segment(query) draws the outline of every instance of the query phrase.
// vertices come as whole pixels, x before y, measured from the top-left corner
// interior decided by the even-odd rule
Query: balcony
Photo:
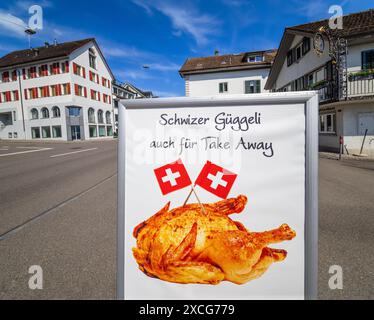
[[[348,99],[363,98],[369,96],[374,96],[374,71],[362,71],[349,75],[348,80],[347,88],[348,94]]]
[[[339,99],[338,86],[332,81],[328,81],[324,80],[314,84],[309,89],[318,91],[320,102],[322,104],[336,102],[340,100],[349,100],[364,99],[370,97],[374,97],[374,72],[363,72],[365,71],[354,74],[349,74],[347,82],[347,96]]]

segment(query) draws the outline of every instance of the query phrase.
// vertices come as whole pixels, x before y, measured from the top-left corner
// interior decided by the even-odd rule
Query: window
[[[95,112],[93,108],[89,108],[88,111],[88,122],[91,123],[95,123]]]
[[[79,117],[80,115],[80,108],[78,107],[70,107],[68,108],[69,112],[69,116],[72,117]]]
[[[58,63],[53,63],[50,67],[50,73],[51,75],[55,75],[60,73],[60,64]]]
[[[83,97],[87,97],[87,88],[79,85],[77,84],[75,84],[75,95]]]
[[[106,135],[106,130],[105,126],[99,126],[99,137],[105,137]]]
[[[75,74],[84,78],[86,77],[85,68],[75,63],[73,63],[73,70],[74,74]]]
[[[310,38],[306,37],[303,38],[302,47],[302,54],[303,56],[307,54],[310,51],[311,47],[311,42]]]
[[[14,70],[12,73],[12,81],[17,81],[18,75],[17,74],[17,70]]]
[[[65,95],[70,95],[71,93],[71,88],[70,83],[64,83],[66,84],[62,84],[62,88],[63,90],[62,94]]]
[[[45,119],[49,118],[49,111],[48,109],[44,107],[44,108],[41,109],[42,118]]]
[[[66,61],[62,63],[61,64],[61,69],[62,73],[68,73],[69,71],[69,63],[70,62]]]
[[[113,131],[112,126],[108,126],[107,129],[107,136],[113,136]]]
[[[261,81],[259,80],[248,80],[250,81],[245,81],[245,93],[248,94],[257,93],[261,93]]]
[[[49,127],[42,127],[42,138],[51,138],[51,128]]]
[[[228,91],[228,83],[226,82],[222,82],[224,83],[219,83],[219,93],[227,93]]]
[[[374,69],[374,50],[369,50],[367,51],[363,51],[362,54],[362,70],[367,70]]]
[[[324,115],[320,115],[320,132],[323,133],[335,133],[335,114],[322,114]]]
[[[261,55],[257,55],[253,56],[249,56],[247,59],[247,62],[262,62],[263,60],[263,56]]]
[[[53,138],[61,138],[62,136],[61,126],[53,126],[52,129]]]
[[[39,67],[39,74],[41,77],[48,76],[48,65],[43,65]]]
[[[28,70],[28,78],[31,79],[36,78],[37,76],[36,71],[36,67],[30,67]]]
[[[97,127],[95,126],[89,126],[89,132],[90,138],[94,138],[97,137]]]
[[[287,66],[291,66],[293,63],[293,50],[289,50],[291,51],[288,51],[287,56]]]
[[[296,55],[296,61],[300,60],[302,56],[302,49],[300,44],[298,47],[296,47],[295,51]]]
[[[9,71],[5,71],[7,72],[3,72],[2,75],[2,82],[9,82],[10,80],[9,75]]]
[[[37,109],[33,108],[31,111],[31,118],[34,119],[34,120],[39,118],[38,112]]]
[[[40,128],[36,127],[32,127],[31,130],[32,139],[40,139]]]
[[[103,111],[101,110],[99,110],[98,113],[98,123],[104,123],[103,115]]]
[[[61,117],[60,108],[56,106],[55,105],[52,109],[53,118],[59,118]]]
[[[112,120],[111,122],[111,113],[112,112],[108,111],[106,113],[106,124],[111,124]]]
[[[96,69],[96,55],[94,49],[90,48],[89,51],[89,63],[91,68]]]
[[[39,96],[43,98],[45,97],[49,97],[49,86],[44,86],[46,87],[40,87],[39,90]]]

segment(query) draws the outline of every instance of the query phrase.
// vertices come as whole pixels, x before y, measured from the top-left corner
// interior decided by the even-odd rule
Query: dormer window
[[[263,62],[263,56],[261,55],[252,55],[247,57],[247,62],[251,63],[256,62]]]
[[[96,54],[93,48],[90,48],[89,51],[89,63],[91,68],[96,69]]]

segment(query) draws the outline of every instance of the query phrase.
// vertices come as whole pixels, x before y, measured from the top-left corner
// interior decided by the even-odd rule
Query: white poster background
[[[124,285],[125,299],[134,300],[183,300],[218,299],[222,300],[275,299],[304,299],[304,229],[305,207],[305,116],[303,104],[285,105],[205,107],[127,109],[125,115],[126,144],[125,199],[125,268]],[[182,206],[190,190],[186,188],[163,196],[157,183],[153,170],[181,158],[193,182],[196,178],[207,160],[239,174],[230,193],[229,198],[242,194],[248,197],[248,202],[243,213],[230,215],[231,219],[242,222],[248,230],[259,232],[274,229],[286,222],[297,234],[295,239],[270,246],[287,250],[288,256],[284,261],[272,264],[267,272],[258,279],[239,285],[224,281],[217,285],[181,284],[170,283],[149,277],[140,271],[132,253],[132,248],[136,246],[136,240],[132,235],[135,226],[152,216],[171,200],[171,208]],[[216,129],[215,117],[222,112],[241,117],[254,115],[260,113],[261,125],[250,125],[248,131],[234,131],[229,124],[222,132]],[[159,123],[163,114],[186,118],[187,116],[209,118],[207,125],[189,126],[164,126]],[[247,142],[257,142],[262,141],[272,143],[274,155],[266,158],[261,150],[234,150],[241,136]],[[199,139],[208,136],[220,136],[223,141],[230,141],[231,146],[230,150],[205,150],[205,143]],[[155,140],[169,141],[169,137],[175,141],[175,148],[161,149],[150,149],[150,143]],[[196,190],[203,204],[222,200],[202,189],[196,186]],[[192,149],[184,149],[180,155],[179,141],[183,137],[189,138],[193,141],[200,140],[197,146]],[[198,202],[192,195],[190,202]]]

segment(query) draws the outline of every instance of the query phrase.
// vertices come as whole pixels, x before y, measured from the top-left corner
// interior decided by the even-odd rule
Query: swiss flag
[[[171,163],[159,168],[154,170],[156,177],[162,193],[164,195],[168,194],[172,192],[186,187],[191,185],[192,183],[185,167],[180,158],[178,161]]]
[[[226,199],[230,191],[235,180],[236,180],[237,174],[231,172],[223,168],[208,161],[203,168],[197,179],[195,184],[198,185],[208,191],[221,198]]]

